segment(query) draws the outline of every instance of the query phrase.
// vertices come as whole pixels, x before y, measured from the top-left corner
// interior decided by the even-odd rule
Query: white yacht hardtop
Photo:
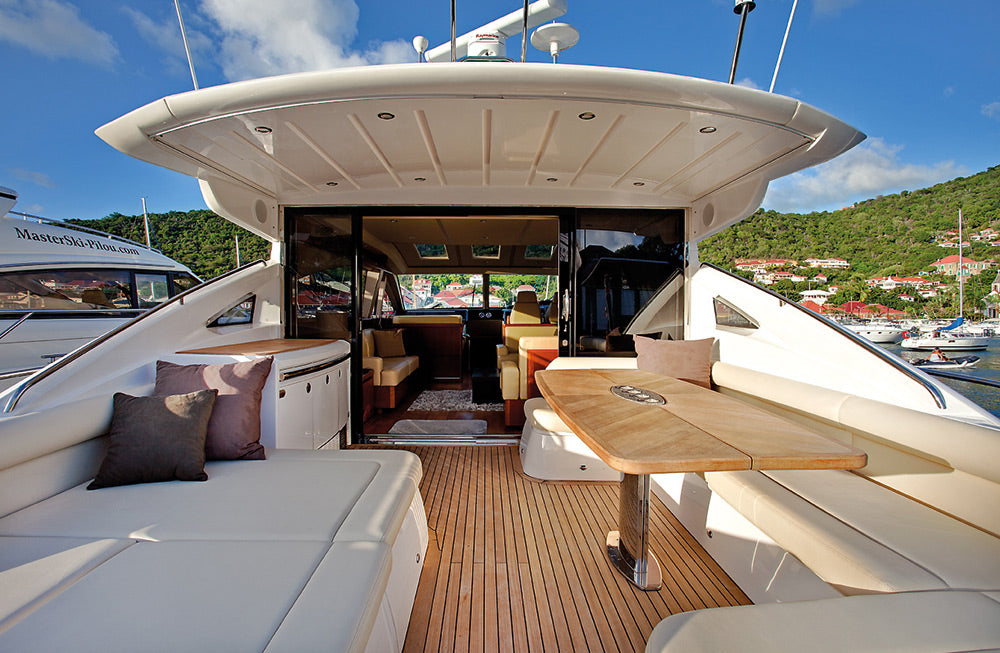
[[[368,67],[297,74],[240,82],[162,98],[97,129],[98,136],[128,155],[199,178],[207,204],[217,212],[272,241],[278,238],[278,205],[374,206],[390,204],[508,206],[692,207],[689,240],[699,240],[756,211],[771,180],[828,160],[860,142],[865,136],[834,117],[792,98],[712,81],[644,71],[588,66],[539,64],[492,64],[466,62]]]
[[[8,215],[0,218],[0,254],[3,270],[58,266],[69,267],[126,267],[191,272],[189,268],[157,251],[135,242],[90,230],[81,229],[69,224],[57,224],[53,221],[25,218],[15,215]]]

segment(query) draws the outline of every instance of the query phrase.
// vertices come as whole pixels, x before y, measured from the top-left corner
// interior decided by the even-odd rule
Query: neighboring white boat
[[[648,71],[590,66],[495,62],[477,61],[346,68],[237,82],[158,99],[98,129],[98,136],[129,156],[193,176],[212,210],[270,241],[273,255],[204,284],[72,353],[2,394],[0,494],[0,535],[37,535],[39,521],[82,546],[136,546],[108,563],[80,554],[49,582],[51,538],[12,538],[20,548],[8,558],[28,588],[11,599],[12,627],[0,631],[0,647],[43,632],[66,649],[81,641],[127,645],[115,606],[140,597],[155,615],[162,649],[176,648],[192,619],[207,612],[217,649],[241,635],[246,649],[322,648],[324,628],[351,650],[402,650],[400,634],[430,632],[409,646],[511,648],[519,632],[542,648],[644,649],[652,626],[672,611],[644,650],[657,653],[673,635],[673,650],[864,650],[867,644],[900,650],[982,650],[1000,647],[999,565],[1000,420],[947,386],[862,337],[767,290],[698,259],[698,242],[755,213],[770,181],[834,158],[864,140],[859,130],[795,98],[713,81]],[[46,508],[94,474],[115,393],[150,394],[158,360],[248,360],[262,351],[295,351],[294,369],[279,366],[264,394],[261,417],[268,448],[313,448],[344,423],[344,444],[367,444],[366,398],[404,392],[440,367],[462,361],[463,327],[480,319],[511,330],[490,307],[406,316],[406,331],[433,343],[418,357],[392,324],[405,312],[398,276],[476,274],[521,274],[559,278],[549,311],[552,333],[522,339],[519,362],[497,361],[515,387],[504,408],[530,412],[525,440],[550,443],[539,459],[553,468],[589,450],[530,390],[530,365],[543,366],[555,351],[562,366],[603,367],[629,362],[631,337],[650,334],[664,341],[711,339],[712,387],[868,452],[868,468],[760,472],[750,459],[744,468],[643,476],[644,483],[688,531],[676,551],[657,540],[661,558],[704,547],[690,567],[721,567],[725,580],[705,582],[707,599],[683,599],[686,564],[671,565],[662,592],[635,592],[606,566],[604,532],[588,526],[619,504],[606,492],[593,505],[570,484],[514,483],[484,471],[469,446],[432,467],[440,482],[425,497],[449,501],[428,511],[437,526],[430,551],[393,549],[366,585],[380,589],[366,617],[347,626],[327,605],[344,581],[366,580],[361,553],[403,541],[406,509],[380,504],[333,543],[273,528],[262,541],[200,541],[204,531],[227,527],[229,517],[184,504],[189,483],[139,488],[154,500],[129,504],[139,511],[164,505],[183,527],[175,541],[159,541],[163,528],[152,518],[121,537],[72,514],[70,535]],[[177,589],[169,570],[207,569],[245,578],[252,553],[300,545],[309,564],[287,581],[280,604],[251,590],[287,579],[275,562],[212,605],[201,607],[199,594]],[[347,490],[329,508],[313,482],[273,475],[266,490],[324,513],[346,514]],[[379,468],[350,450],[341,457],[363,487]],[[764,605],[701,611],[732,591]],[[276,463],[318,459],[315,453],[279,451]],[[533,528],[538,538],[524,552],[510,543]],[[120,496],[103,490],[71,497],[85,503]],[[415,468],[392,486],[413,488],[421,476]],[[209,565],[194,555],[208,545],[222,563]],[[248,502],[238,487],[224,497],[236,509]],[[281,505],[257,494],[261,509],[274,516]],[[591,464],[574,458],[565,473],[585,473]],[[248,629],[244,601],[263,614]],[[564,533],[574,540],[564,553],[552,541]],[[555,23],[553,55],[568,32]],[[553,486],[570,509],[543,498]],[[128,631],[142,645],[145,623]],[[427,531],[422,506],[412,521]],[[748,439],[768,442],[750,424]],[[56,434],[36,444],[39,429]]]
[[[915,334],[907,333],[902,342],[902,347],[906,349],[931,350],[935,349],[950,350],[985,350],[989,347],[990,337],[983,335],[975,335],[962,329],[963,319],[959,318],[947,326],[928,333]]]
[[[894,344],[901,341],[906,331],[904,328],[898,326],[877,324],[845,323],[846,328],[871,341],[880,344]]]
[[[189,268],[144,245],[79,226],[9,211],[16,200],[17,194],[9,189],[0,189],[7,205],[0,220],[0,380],[1,390],[56,359],[200,282]]]

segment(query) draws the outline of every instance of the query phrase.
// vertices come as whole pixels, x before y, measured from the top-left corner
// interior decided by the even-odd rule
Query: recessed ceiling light
[[[332,187],[334,187],[338,185],[338,182],[334,181],[333,181],[326,182],[326,185]]]
[[[645,182],[639,181],[635,181],[637,182],[633,182],[633,185],[637,187],[640,187],[645,185]]]
[[[414,181],[418,182],[422,182],[426,181],[426,178],[422,177],[416,177],[415,176]]]
[[[383,120],[391,120],[395,118],[395,115],[389,112],[381,112],[377,114],[377,117]]]
[[[398,223],[398,219],[393,218],[393,219],[390,220],[391,223]]]
[[[557,182],[558,180],[559,179],[554,177],[550,177],[545,180],[548,182]]]
[[[272,129],[268,127],[264,126],[258,126],[253,129],[258,133],[263,134],[267,134],[272,132]]]
[[[596,116],[594,113],[590,112],[584,112],[580,114],[579,113],[578,118],[582,120],[591,120],[595,118]]]
[[[709,134],[717,132],[717,128],[713,126],[705,126],[707,127],[702,127],[699,131],[704,134]]]

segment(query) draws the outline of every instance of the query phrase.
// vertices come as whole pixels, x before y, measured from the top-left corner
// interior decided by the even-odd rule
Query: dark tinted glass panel
[[[291,277],[291,290],[294,316],[290,329],[292,336],[302,338],[349,338],[352,328],[353,284],[352,280],[353,254],[350,217],[346,216],[303,214],[293,216],[290,240],[288,273]]]
[[[139,308],[150,308],[169,299],[169,281],[166,273],[144,273],[137,272],[135,276],[136,292],[139,305]]]
[[[683,337],[683,275],[684,253],[682,212],[662,211],[607,212],[593,211],[580,215],[576,237],[575,348],[578,355],[630,355],[634,350],[632,336],[637,334],[678,339]]]
[[[124,270],[58,270],[0,274],[0,310],[107,310],[132,308],[130,274]]]

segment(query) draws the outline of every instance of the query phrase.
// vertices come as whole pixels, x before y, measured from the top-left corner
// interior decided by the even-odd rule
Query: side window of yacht
[[[172,280],[173,288],[171,296],[181,293],[201,283],[196,277],[184,272],[172,274]]]
[[[252,323],[256,299],[256,295],[250,295],[231,307],[224,311],[215,318],[209,322],[208,327],[216,327],[229,326]]]
[[[167,275],[164,273],[136,273],[135,278],[136,290],[139,308],[150,308],[169,299],[169,284]]]
[[[45,270],[39,271],[5,273],[0,276],[0,310],[112,310],[133,308],[130,275],[126,270]]]

